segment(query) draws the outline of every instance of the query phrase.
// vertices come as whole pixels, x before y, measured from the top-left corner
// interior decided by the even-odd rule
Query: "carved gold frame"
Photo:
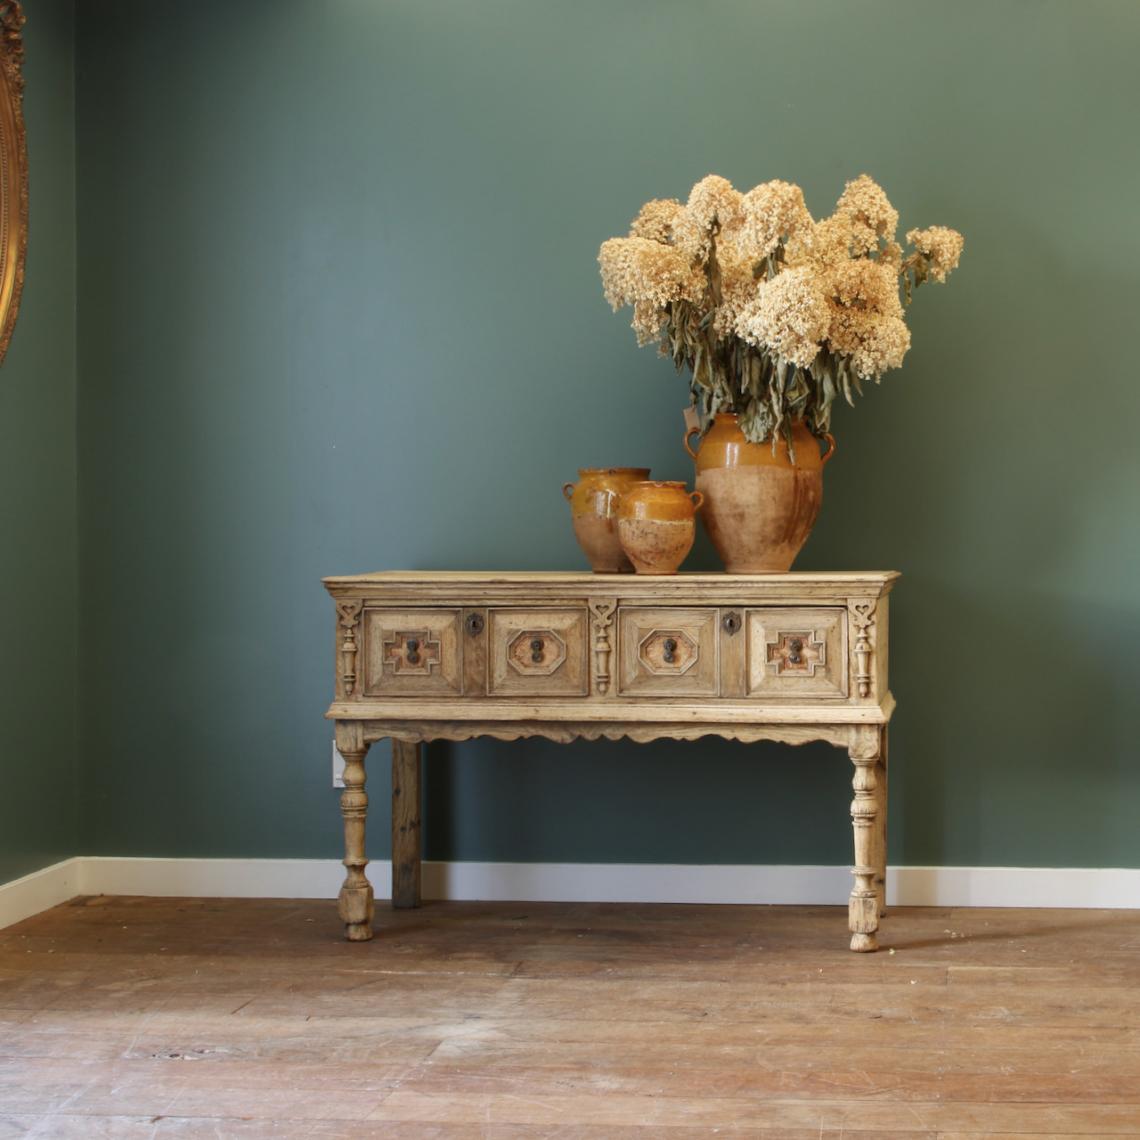
[[[24,278],[28,223],[28,171],[26,137],[22,106],[24,80],[22,70],[24,51],[21,32],[25,19],[21,4],[16,0],[0,0],[0,363],[4,359],[17,317]]]

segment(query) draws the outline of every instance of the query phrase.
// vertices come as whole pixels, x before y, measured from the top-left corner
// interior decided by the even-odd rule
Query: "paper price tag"
[[[701,427],[700,418],[698,412],[692,405],[687,405],[683,412],[686,431],[690,432]]]

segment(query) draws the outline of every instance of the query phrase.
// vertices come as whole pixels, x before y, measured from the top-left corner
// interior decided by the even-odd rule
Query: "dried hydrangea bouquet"
[[[694,185],[686,205],[674,200],[651,200],[639,212],[627,237],[605,241],[599,255],[605,297],[614,308],[633,305],[633,326],[640,344],[658,343],[679,369],[691,369],[691,400],[700,417],[702,440],[697,459],[697,486],[706,496],[705,522],[729,571],[787,570],[809,534],[822,498],[822,465],[834,444],[829,435],[832,406],[841,393],[852,404],[854,391],[901,364],[911,342],[902,304],[926,281],[942,282],[957,265],[964,244],[961,235],[944,227],[908,231],[906,251],[896,240],[898,214],[881,188],[865,174],[847,184],[831,217],[812,219],[798,185],[769,181],[741,194],[725,179],[711,174]],[[812,436],[827,440],[830,449],[822,458]]]

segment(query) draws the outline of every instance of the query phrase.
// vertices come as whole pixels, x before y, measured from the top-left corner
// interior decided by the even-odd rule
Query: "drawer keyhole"
[[[406,641],[406,659],[409,665],[417,665],[420,661],[420,657],[419,653],[420,643],[418,639],[411,638]]]
[[[673,664],[676,660],[677,641],[672,638],[666,638],[663,644],[663,659],[666,664]]]
[[[790,641],[789,646],[790,651],[788,657],[788,662],[793,665],[798,665],[802,663],[802,657],[803,641],[799,638],[795,638]]]
[[[532,639],[530,643],[532,663],[541,664],[543,660],[544,643],[543,639],[537,637]]]

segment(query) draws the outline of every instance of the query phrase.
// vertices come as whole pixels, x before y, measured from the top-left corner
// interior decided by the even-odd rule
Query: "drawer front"
[[[365,673],[363,691],[364,696],[419,695],[426,696],[459,695],[462,690],[460,627],[460,610],[426,608],[400,610],[366,609],[363,616],[363,633],[365,648]]]
[[[586,696],[588,691],[587,652],[587,615],[584,607],[532,610],[493,609],[489,612],[490,662],[489,690],[492,695],[509,696]]]
[[[719,695],[717,626],[719,610],[710,608],[651,607],[623,607],[619,612],[619,693],[632,696],[680,696],[705,697]]]
[[[747,692],[749,697],[782,700],[801,696],[813,698],[826,697],[845,698],[848,694],[848,658],[846,640],[846,610],[841,608],[788,607],[749,610],[746,615],[747,645]]]

